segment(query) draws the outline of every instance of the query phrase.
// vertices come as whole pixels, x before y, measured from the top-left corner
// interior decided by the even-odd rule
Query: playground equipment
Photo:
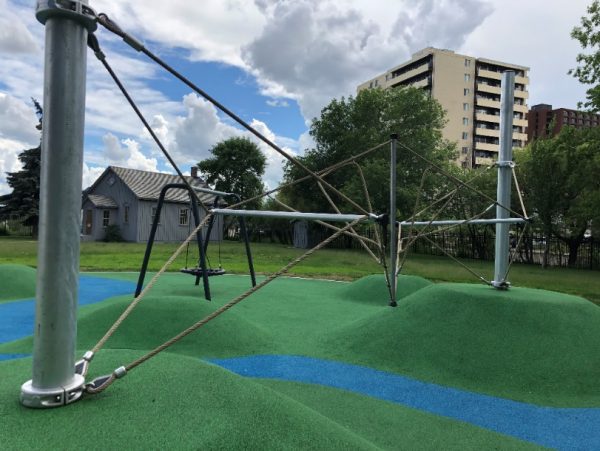
[[[378,243],[390,294],[390,305],[395,306],[399,255],[397,225],[420,226],[415,220],[399,222],[396,216],[396,156],[398,144],[422,159],[419,153],[398,142],[397,135],[392,135],[389,141],[319,172],[312,171],[176,71],[121,29],[104,14],[95,14],[85,0],[49,0],[37,2],[37,19],[46,26],[46,75],[44,93],[45,110],[42,146],[42,177],[41,182],[39,259],[33,365],[33,378],[21,387],[21,401],[25,406],[42,408],[66,405],[79,399],[84,392],[92,394],[101,392],[128,372],[234,306],[342,234],[359,237],[352,228],[361,222],[387,224],[390,268],[386,267],[383,243]],[[109,65],[94,34],[97,23],[120,37],[135,50],[145,54],[289,161],[301,168],[317,182],[328,199],[327,190],[352,205],[360,214],[249,211],[235,209],[252,198],[223,208],[209,209],[202,221],[195,211],[196,228],[128,307],[92,350],[85,353],[80,362],[74,363],[76,331],[77,282],[79,253],[80,206],[85,90],[86,41],[117,84],[150,134],[182,180],[181,188],[187,188],[192,198],[196,195]],[[195,236],[198,243],[202,276],[205,282],[205,293],[209,294],[208,275],[200,231],[215,215],[262,216],[346,223],[341,227],[326,224],[336,232],[307,252],[247,291],[140,358],[86,384],[85,379],[91,360],[151,288],[160,276]],[[323,174],[390,144],[390,206],[388,214],[377,214],[367,210],[326,181]],[[513,99],[508,89],[514,84],[514,74],[503,74],[501,148],[497,199],[491,199],[497,210],[497,218],[486,221],[497,224],[495,278],[490,284],[499,289],[508,289],[508,223],[525,223],[526,216],[510,217],[510,195],[512,108]],[[463,220],[427,221],[424,225],[476,223],[477,217]],[[277,188],[261,195],[271,195]]]

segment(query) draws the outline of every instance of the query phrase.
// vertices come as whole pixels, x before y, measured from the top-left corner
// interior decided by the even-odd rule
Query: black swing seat
[[[180,272],[196,276],[203,276],[204,273],[202,268],[198,267],[194,267],[196,268],[184,268],[180,270]],[[206,272],[208,277],[215,276],[219,276],[225,274],[226,272],[224,269],[220,268],[219,269],[207,268]]]

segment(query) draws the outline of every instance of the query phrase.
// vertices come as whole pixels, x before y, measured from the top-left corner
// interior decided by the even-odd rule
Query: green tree
[[[7,183],[13,190],[11,194],[5,195],[0,197],[0,202],[3,206],[0,209],[0,216],[7,217],[14,215],[21,218],[23,224],[32,227],[33,235],[37,236],[39,216],[40,167],[41,149],[41,144],[34,148],[24,150],[18,157],[22,165],[21,171],[7,173]],[[43,113],[42,108],[37,100],[32,99],[38,118],[37,130],[41,130],[42,118]]]
[[[198,163],[197,166],[207,182],[217,190],[235,193],[239,195],[244,199],[248,199],[261,193],[264,189],[261,178],[265,171],[266,159],[264,155],[256,144],[246,138],[234,137],[221,142],[214,146],[210,151],[213,156]],[[260,208],[260,199],[245,205],[250,209]]]
[[[536,140],[518,153],[517,161],[521,166],[525,193],[533,209],[533,213],[540,224],[546,237],[556,236],[569,246],[569,265],[573,265],[576,261],[579,247],[584,239],[584,233],[591,223],[596,224],[600,223],[600,144],[600,128],[579,129],[564,127],[559,135],[553,138]],[[544,264],[547,264],[548,248],[546,248]]]
[[[587,99],[583,106],[593,111],[600,111],[600,0],[594,0],[587,9],[587,15],[581,18],[581,26],[575,27],[571,33],[571,37],[577,40],[586,53],[579,53],[576,58],[578,65],[575,69],[570,70],[569,73],[579,80],[582,84],[593,85],[587,91],[586,97]]]
[[[307,150],[301,161],[311,169],[317,171],[386,141],[392,133],[398,134],[398,172],[397,195],[400,214],[405,217],[411,213],[420,188],[422,175],[427,164],[412,153],[410,149],[446,168],[450,160],[455,154],[455,146],[443,140],[441,132],[445,122],[443,110],[438,102],[421,90],[413,88],[398,88],[389,90],[373,89],[361,91],[357,96],[332,100],[321,112],[320,117],[313,120],[309,131],[316,145],[313,149]],[[389,145],[359,160],[369,189],[374,211],[383,213],[389,209]],[[310,180],[283,191],[280,197],[301,211],[332,211],[331,207],[315,182]],[[326,180],[360,204],[365,205],[362,182],[357,167],[351,164],[326,176]],[[293,181],[306,175],[302,169],[288,163],[285,169],[285,181]],[[435,176],[431,171],[424,184],[425,199],[434,196]],[[355,207],[344,203],[332,195],[342,211],[356,211]]]

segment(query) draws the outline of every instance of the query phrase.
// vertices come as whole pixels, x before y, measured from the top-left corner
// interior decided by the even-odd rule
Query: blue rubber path
[[[0,343],[12,341],[32,335],[34,326],[35,316],[35,299],[26,299],[17,301],[4,303],[0,304]],[[132,282],[87,275],[81,275],[79,281],[79,305],[85,305],[99,302],[114,296],[129,294],[133,295],[135,290],[136,284]]]
[[[469,392],[419,381],[394,374],[365,367],[307,357],[264,355],[225,359],[214,359],[209,361],[242,376],[258,378],[266,378],[323,385],[366,395],[435,414],[470,423],[497,432],[548,447],[565,450],[600,450],[600,408],[559,408],[543,407]]]

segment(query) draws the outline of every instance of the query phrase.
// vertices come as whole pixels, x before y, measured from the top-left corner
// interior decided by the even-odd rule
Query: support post
[[[90,10],[85,1],[75,1],[68,10],[52,1],[37,1],[36,13],[38,20],[45,25],[45,58],[40,193],[37,283],[32,379],[21,386],[21,403],[27,407],[44,408],[66,405],[81,397],[84,377],[75,373],[76,319],[78,298],[79,252],[81,225],[81,210],[87,43],[88,31],[95,30],[95,22],[89,15]]]
[[[497,163],[498,170],[496,218],[502,220],[510,217],[510,212],[502,206],[510,208],[511,198],[511,172],[513,168],[512,156],[513,124],[514,88],[515,72],[507,71],[502,74],[501,89],[500,136],[500,150]],[[508,289],[510,284],[506,279],[509,261],[509,253],[510,249],[509,232],[510,223],[496,223],[495,252],[494,278],[491,284],[498,289]]]
[[[397,280],[396,277],[396,257],[397,249],[396,214],[396,195],[397,173],[397,134],[392,134],[390,137],[391,141],[390,148],[390,200],[389,227],[390,271],[389,277],[390,287],[390,300],[389,305],[394,307],[397,306],[396,295]]]

